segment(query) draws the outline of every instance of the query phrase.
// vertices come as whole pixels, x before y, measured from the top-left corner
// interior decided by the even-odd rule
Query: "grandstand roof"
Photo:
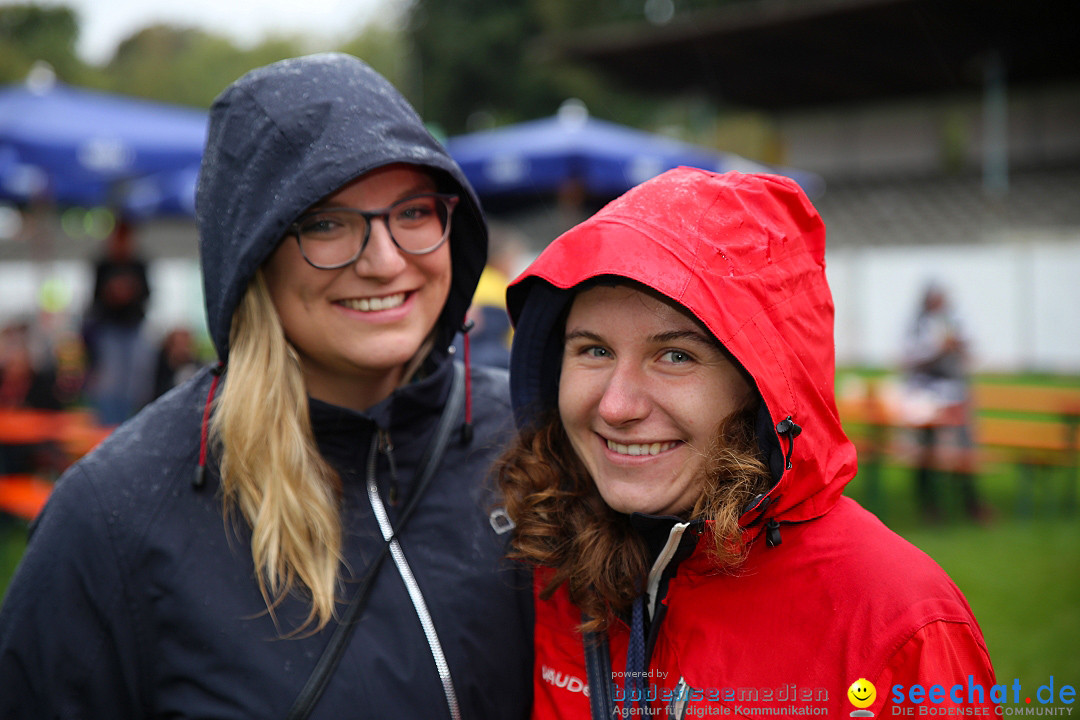
[[[561,58],[583,61],[636,89],[669,93],[683,91],[705,92],[725,103],[771,110],[981,89],[990,56],[1001,59],[1010,86],[1080,78],[1080,41],[1074,0],[748,0],[676,17],[663,27],[642,23],[589,29],[546,40],[548,51]]]

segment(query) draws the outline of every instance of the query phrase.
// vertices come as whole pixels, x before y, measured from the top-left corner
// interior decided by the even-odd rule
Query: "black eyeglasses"
[[[304,214],[291,227],[305,260],[314,267],[322,269],[337,269],[356,262],[362,254],[369,240],[372,222],[377,218],[383,221],[395,246],[403,252],[413,255],[421,255],[435,252],[449,237],[451,215],[459,200],[459,196],[450,194],[426,193],[405,198],[384,209],[367,211],[350,208],[325,208]]]

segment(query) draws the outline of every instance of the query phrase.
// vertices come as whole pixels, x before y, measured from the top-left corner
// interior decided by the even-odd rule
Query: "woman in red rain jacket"
[[[507,292],[515,326],[511,391],[520,437],[499,464],[499,480],[514,529],[514,555],[535,567],[535,718],[626,716],[791,715],[882,717],[907,714],[894,704],[984,714],[992,703],[993,673],[982,634],[963,595],[940,567],[841,492],[856,472],[856,451],[842,430],[834,400],[833,306],[824,270],[825,227],[798,185],[785,178],[680,168],[641,184],[553,242]]]

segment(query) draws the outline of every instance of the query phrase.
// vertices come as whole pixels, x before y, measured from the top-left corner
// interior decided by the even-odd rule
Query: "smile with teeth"
[[[641,456],[642,455],[655,455],[673,448],[679,443],[673,441],[648,443],[644,444],[621,444],[610,440],[606,440],[607,447],[614,452],[621,455]]]
[[[403,304],[406,297],[406,293],[403,292],[383,297],[377,297],[353,299],[349,299],[338,301],[343,305],[348,308],[362,312],[371,312],[391,309],[399,306]]]

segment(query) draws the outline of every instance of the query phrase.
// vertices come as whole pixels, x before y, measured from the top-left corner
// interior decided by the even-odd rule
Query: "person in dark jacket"
[[[130,417],[153,398],[153,348],[144,331],[146,307],[151,294],[146,261],[139,256],[136,249],[135,228],[129,219],[121,217],[106,242],[105,253],[96,263],[92,300],[84,318],[82,332],[88,358],[87,394],[99,422],[106,425],[117,425]]]
[[[980,628],[961,592],[938,565],[841,492],[857,471],[855,450],[839,423],[834,396],[833,305],[825,273],[825,225],[798,185],[786,177],[677,168],[639,185],[554,241],[507,290],[508,306],[515,325],[511,364],[511,398],[522,433],[498,465],[517,557],[535,568],[536,600],[533,719],[612,717],[603,700],[614,703],[619,716],[689,717],[779,715],[881,718],[915,714],[925,688],[945,688],[932,702],[940,714],[990,714],[994,673]]]
[[[486,483],[489,462],[512,428],[505,372],[462,368],[448,352],[486,260],[486,228],[477,199],[460,170],[398,91],[364,63],[341,53],[290,59],[249,72],[214,102],[197,193],[197,215],[209,330],[221,361],[151,404],[62,477],[39,519],[0,613],[0,718],[287,718],[294,705],[370,568],[378,568],[336,667],[312,706],[311,718],[513,718],[527,715],[531,693],[531,593],[505,558],[505,528]],[[425,490],[418,477],[449,399],[463,387],[466,401],[451,416],[449,443]],[[419,500],[406,526],[398,524],[415,497]]]

